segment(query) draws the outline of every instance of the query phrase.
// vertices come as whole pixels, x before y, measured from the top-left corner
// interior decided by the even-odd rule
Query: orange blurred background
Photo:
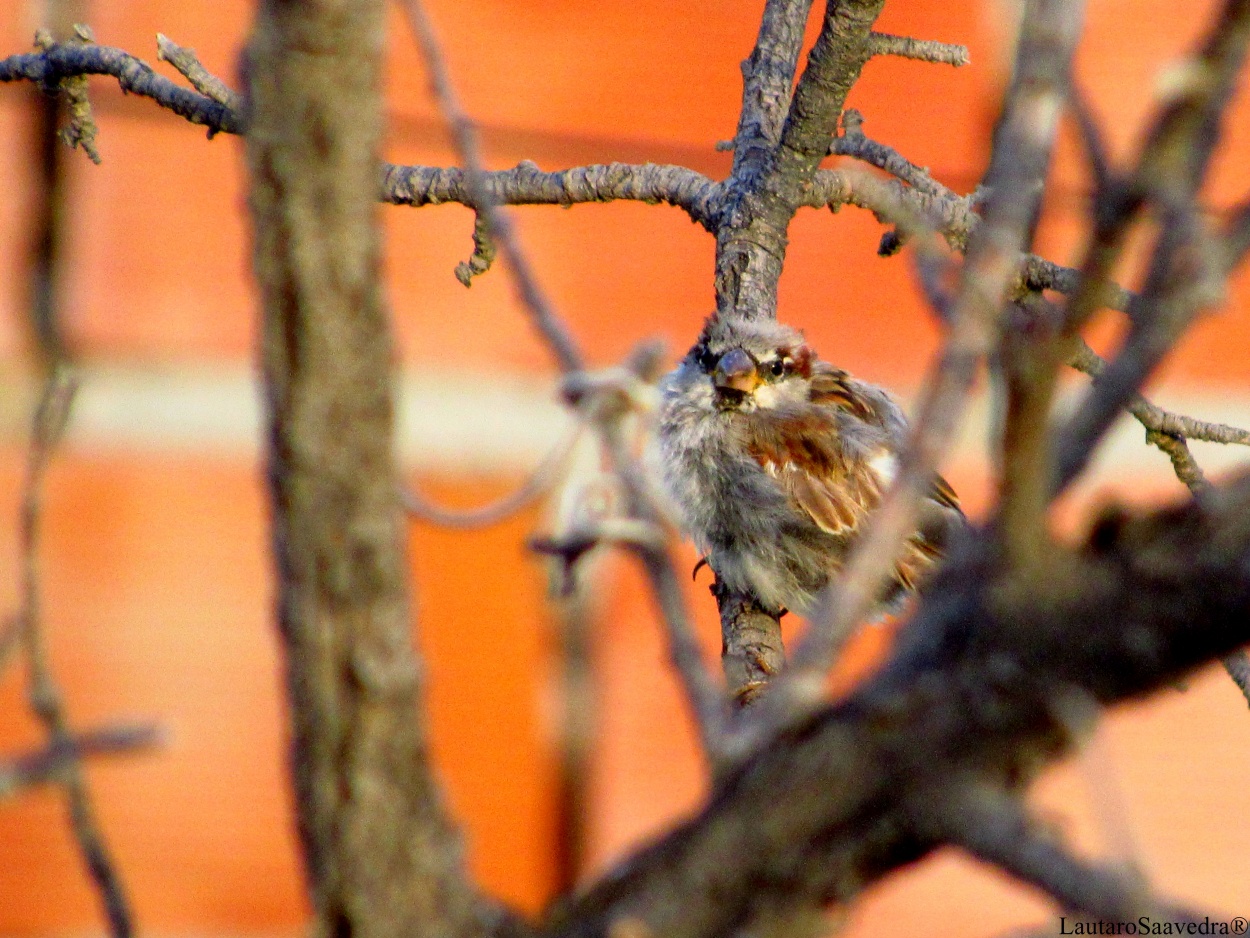
[[[155,934],[297,934],[308,920],[286,786],[280,673],[274,639],[251,361],[256,305],[250,282],[240,141],[204,134],[104,80],[92,81],[104,165],[70,158],[63,322],[85,373],[73,429],[48,482],[43,570],[46,628],[76,726],[147,717],[167,728],[169,743],[153,755],[93,763],[88,774],[143,931]],[[480,122],[493,168],[532,158],[546,170],[611,159],[683,163],[720,178],[730,162],[713,144],[733,136],[740,93],[739,63],[753,44],[762,2],[430,0],[465,107]],[[490,890],[531,912],[550,898],[557,873],[559,671],[555,620],[545,604],[545,573],[524,545],[543,519],[534,511],[491,530],[466,534],[413,525],[412,562],[438,769],[466,834],[473,871]],[[515,302],[506,270],[491,270],[466,291],[451,272],[471,251],[472,214],[457,206],[380,209],[388,237],[386,268],[402,364],[400,455],[423,490],[449,504],[475,505],[509,490],[564,432],[548,357]],[[1165,893],[1226,915],[1250,913],[1250,712],[1225,675],[1210,668],[1188,687],[1114,714],[1083,771],[1070,765],[1047,775],[1038,804],[1092,854],[1116,850],[1128,825],[1141,863]],[[595,363],[615,363],[642,337],[663,336],[674,354],[688,346],[712,305],[712,240],[675,208],[620,204],[515,209],[514,217],[544,285]],[[631,566],[604,564],[594,644],[600,726],[590,772],[589,875],[699,802],[706,783],[648,597]],[[870,62],[849,103],[865,113],[866,129],[962,192],[978,182],[1009,57],[1010,3],[889,0],[880,30],[968,44],[973,62],[962,70],[885,58]],[[806,210],[795,219],[779,308],[831,361],[909,396],[919,384],[939,336],[914,287],[907,257],[876,258],[879,223],[849,207],[835,216]],[[32,88],[0,85],[0,171],[9,197],[0,201],[0,357],[0,573],[0,608],[14,608],[16,512],[32,378],[28,284],[34,153]],[[1132,155],[1161,70],[1196,40],[1215,4],[1092,0],[1077,72],[1119,161]],[[41,789],[0,804],[0,934],[31,935],[99,931],[101,919],[54,791]],[[1037,897],[964,859],[944,853],[874,889],[853,913],[848,935],[992,935],[1047,914]],[[1197,327],[1151,388],[1159,401],[1197,416],[1250,425],[1250,281],[1240,276],[1225,305]],[[155,32],[195,48],[209,69],[231,80],[251,9],[239,0],[163,4],[136,1],[86,5],[97,39],[155,61]],[[454,164],[410,36],[393,14],[388,51],[389,160]],[[1100,499],[1177,497],[1167,460],[1121,426],[1086,483],[1060,507],[1059,523],[1073,531]],[[1069,131],[1064,131],[1040,239],[1048,257],[1070,262],[1079,249],[1085,173]],[[1223,209],[1250,192],[1250,105],[1239,96],[1208,194]],[[42,736],[24,708],[22,671],[0,674],[0,756],[37,748]],[[983,406],[947,473],[974,512],[987,501]],[[14,3],[0,10],[1,55],[27,51],[38,13]],[[702,583],[689,590],[711,663],[718,648],[715,608]],[[862,635],[847,667],[864,668],[888,640],[880,629]],[[1197,445],[1197,456],[1219,472],[1242,455]],[[1116,323],[1108,317],[1094,339],[1112,342]]]

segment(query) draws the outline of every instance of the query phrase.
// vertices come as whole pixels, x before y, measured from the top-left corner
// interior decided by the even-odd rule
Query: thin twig
[[[63,96],[69,121],[68,125],[59,132],[60,139],[71,148],[81,148],[93,163],[100,164],[102,159],[95,143],[98,132],[89,96],[87,80],[84,75],[67,75],[56,81],[42,83],[45,91],[55,90]],[[72,36],[67,40],[67,44],[84,46],[94,44],[93,34],[86,26],[75,24]],[[35,45],[46,53],[58,46],[50,30],[41,29],[36,32]]]
[[[867,137],[863,130],[864,115],[853,109],[847,109],[842,116],[843,133],[833,139],[829,151],[830,155],[853,157],[868,163],[896,177],[915,189],[931,195],[949,194],[954,199],[954,194],[935,181],[928,171],[903,157],[897,150]]]
[[[1089,102],[1076,82],[1069,81],[1069,89],[1068,106],[1075,122],[1084,151],[1093,184],[1095,200],[1110,194],[1114,176],[1106,144]]]
[[[944,64],[958,67],[969,64],[970,56],[967,47],[962,45],[945,43],[932,40],[921,40],[909,37],[877,32],[873,32],[870,37],[870,47],[872,55],[887,55],[903,57],[936,64]]]
[[[187,79],[198,92],[236,113],[242,112],[244,102],[242,96],[228,87],[223,81],[208,71],[199,61],[194,49],[180,46],[161,33],[157,33],[158,59],[168,62]]]
[[[632,383],[653,369],[658,357],[653,349],[643,349],[634,361],[634,379],[598,385],[584,371],[584,360],[569,333],[541,291],[505,213],[497,208],[484,184],[482,163],[473,126],[458,104],[434,30],[420,0],[403,0],[403,6],[424,53],[434,93],[449,124],[465,169],[464,182],[470,194],[470,204],[485,217],[491,235],[508,262],[525,307],[566,377],[566,396],[571,404],[587,408],[624,490],[631,520],[647,525],[658,525],[661,515],[648,499],[648,488],[623,435],[620,422],[633,406]],[[665,545],[649,545],[641,542],[629,544],[639,555],[656,599],[668,634],[671,653],[709,758],[718,762],[728,714],[723,696],[703,662],[672,557]]]
[[[161,742],[161,733],[157,726],[149,724],[134,726],[111,726],[74,734],[67,744],[54,742],[45,748],[31,753],[0,760],[0,799],[10,796],[25,788],[58,781],[64,769],[70,764],[91,757],[134,753],[151,748]]]
[[[513,233],[511,222],[506,213],[499,210],[482,180],[484,169],[476,129],[459,104],[432,24],[419,0],[403,0],[402,5],[425,58],[432,88],[442,113],[450,126],[459,153],[466,169],[466,180],[472,207],[485,217],[488,229],[514,272],[517,286],[525,307],[562,370],[568,372],[582,369],[584,360],[567,328],[562,325],[534,276],[529,262]]]
[[[30,707],[47,729],[51,749],[72,750],[75,736],[70,729],[59,690],[53,678],[41,625],[39,573],[38,563],[43,486],[46,470],[67,422],[76,383],[66,370],[57,368],[47,377],[35,417],[21,503],[19,552],[21,559],[21,619],[29,674],[28,697]],[[95,815],[86,781],[78,761],[70,759],[60,769],[68,803],[72,830],[104,904],[112,935],[122,938],[133,933],[132,916],[121,879],[112,860]]]
[[[157,74],[152,68],[136,57],[118,48],[80,43],[59,43],[39,52],[0,59],[0,83],[24,79],[48,86],[71,76],[97,74],[114,76],[124,91],[153,99],[161,106],[191,122],[209,127],[210,135],[217,132],[242,133],[244,126],[242,115],[205,96],[181,87],[169,79]]]
[[[1092,388],[1060,433],[1055,449],[1059,460],[1053,489],[1060,492],[1085,468],[1096,445],[1120,411],[1203,307],[1219,299],[1227,274],[1226,253],[1212,236],[1196,202],[1215,147],[1221,138],[1223,116],[1250,43],[1250,0],[1227,0],[1198,53],[1180,69],[1145,141],[1133,172],[1118,199],[1104,198],[1105,208],[1096,215],[1095,235],[1083,267],[1085,281],[1068,306],[1068,327],[1073,333],[1083,325],[1097,304],[1093,292],[1123,248],[1129,226],[1141,205],[1153,203],[1164,218],[1144,290],[1134,308],[1129,335],[1099,385]]]
[[[1214,422],[1200,420],[1163,409],[1139,394],[1135,394],[1126,408],[1146,430],[1188,439],[1225,444],[1250,446],[1250,430]],[[1104,373],[1107,363],[1082,340],[1068,363],[1077,370],[1097,379]]]
[[[659,164],[595,164],[546,173],[531,161],[522,161],[510,170],[482,171],[480,195],[494,205],[568,205],[625,200],[670,204],[683,209],[696,222],[710,230],[714,222],[714,209],[721,187],[702,174],[682,166]],[[469,189],[470,174],[463,169],[382,164],[379,197],[387,203],[419,206],[455,202],[474,207],[475,190]]]
[[[1147,431],[1146,440],[1168,456],[1178,479],[1197,497],[1204,495],[1211,487],[1188,445],[1189,439],[1230,444],[1250,445],[1250,431],[1227,425],[1202,421],[1164,410],[1137,393],[1128,403],[1127,409]],[[1250,658],[1243,649],[1223,658],[1222,665],[1250,705]],[[1106,366],[1105,361],[1082,340],[1068,364],[1097,381]]]
[[[551,491],[561,478],[561,472],[581,436],[584,425],[580,421],[566,439],[550,452],[519,488],[493,503],[479,508],[467,510],[450,509],[432,502],[413,489],[401,489],[401,497],[406,511],[417,519],[444,527],[466,530],[488,527],[499,523],[520,512]]]

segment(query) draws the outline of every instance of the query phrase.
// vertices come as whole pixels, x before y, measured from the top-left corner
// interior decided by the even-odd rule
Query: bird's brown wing
[[[810,378],[810,398],[813,403],[834,407],[852,414],[865,422],[880,423],[880,418],[866,399],[853,388],[852,380],[847,372],[821,363]]]
[[[868,515],[878,506],[889,479],[873,464],[877,457],[891,457],[892,451],[884,445],[869,458],[850,458],[838,444],[838,428],[832,413],[803,415],[754,421],[747,448],[765,471],[775,478],[794,506],[829,534],[850,538],[857,532]],[[907,541],[896,563],[895,580],[904,588],[914,592],[931,566],[942,556],[950,527],[964,518],[952,486],[939,476],[935,479],[928,494],[919,529]],[[858,399],[851,393],[847,407],[855,407]],[[831,384],[827,401],[840,392]]]
[[[884,481],[867,461],[847,457],[838,444],[836,422],[831,413],[814,410],[802,415],[753,419],[746,447],[766,472],[772,476],[797,509],[807,514],[816,525],[830,534],[848,535],[857,529],[866,515],[880,502]]]

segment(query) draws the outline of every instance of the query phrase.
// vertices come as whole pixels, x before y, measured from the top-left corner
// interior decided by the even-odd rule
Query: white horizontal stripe
[[[65,446],[81,452],[118,452],[194,453],[251,458],[258,453],[261,429],[260,393],[252,372],[243,368],[198,366],[172,368],[88,367],[79,371],[80,385]],[[487,473],[511,472],[535,464],[562,439],[572,419],[557,402],[554,387],[525,377],[431,374],[401,376],[397,401],[397,443],[401,460],[413,468],[436,468]],[[0,389],[5,405],[0,413],[0,432],[11,444],[25,438],[34,392],[30,387]]]
[[[85,367],[66,445],[83,452],[149,451],[253,458],[258,451],[261,424],[258,388],[249,370],[234,366],[142,367],[109,365]],[[510,474],[535,464],[561,440],[572,419],[557,401],[553,383],[521,376],[429,372],[427,368],[400,377],[397,434],[400,459],[411,468]],[[1089,484],[1114,486],[1127,469],[1140,479],[1165,481],[1172,473],[1166,456],[1145,445],[1142,428],[1127,418],[1121,420],[1099,451]],[[1189,416],[1245,427],[1250,426],[1250,388],[1221,391],[1158,393],[1154,402]],[[990,411],[984,396],[977,400],[963,426],[952,462],[985,464]],[[24,438],[34,392],[29,385],[0,387],[0,433],[12,445]],[[1250,448],[1194,443],[1194,453],[1208,473],[1250,464]]]

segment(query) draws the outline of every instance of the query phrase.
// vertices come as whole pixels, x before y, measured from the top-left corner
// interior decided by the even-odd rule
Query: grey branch
[[[466,170],[462,178],[472,206],[485,218],[490,232],[509,261],[523,304],[565,376],[564,397],[593,423],[626,496],[628,520],[659,529],[661,517],[650,499],[643,472],[626,441],[622,423],[633,405],[632,384],[653,378],[660,357],[654,344],[640,348],[623,371],[614,372],[609,381],[599,381],[585,371],[585,362],[568,329],[544,295],[505,214],[499,210],[488,189],[473,127],[456,99],[433,27],[419,0],[404,0],[404,8],[422,49],[439,106],[450,125]],[[718,761],[726,726],[725,701],[703,662],[668,546],[649,543],[644,539],[631,544],[642,563],[668,635],[670,653],[698,727],[705,752],[714,763]],[[517,171],[530,171],[524,163]]]
[[[1188,438],[1218,443],[1250,445],[1250,431],[1232,426],[1199,420],[1164,410],[1137,393],[1129,402],[1126,408],[1146,430],[1146,440],[1170,458],[1176,477],[1197,497],[1204,495],[1211,487],[1188,445]],[[1222,665],[1245,699],[1250,705],[1250,658],[1244,650],[1239,650],[1223,658]],[[1068,364],[1088,375],[1096,381],[1106,367],[1105,361],[1082,340]]]
[[[937,183],[927,171],[908,160],[893,148],[868,138],[863,131],[863,116],[858,110],[848,109],[842,115],[843,133],[833,139],[829,151],[830,155],[853,157],[876,167],[898,178],[916,190],[934,196],[945,196],[956,200],[954,193]]]
[[[41,617],[39,559],[44,477],[56,447],[64,432],[77,385],[67,369],[56,368],[46,378],[34,421],[20,508],[19,542],[21,607],[18,616],[29,673],[27,694],[30,708],[46,730],[51,751],[72,752],[75,737],[70,727],[61,693],[52,673]],[[84,773],[76,759],[68,758],[57,768],[68,804],[71,827],[81,853],[103,902],[111,933],[117,938],[125,938],[133,933],[133,917],[121,878],[106,845],[95,813]]]
[[[68,740],[53,741],[46,748],[20,756],[0,759],[0,799],[11,796],[25,788],[57,781],[68,766],[89,757],[128,754],[151,748],[161,742],[161,733],[155,725],[145,724],[137,726],[111,726],[73,734]]]
[[[50,88],[68,77],[94,74],[114,76],[124,91],[150,98],[190,122],[208,127],[211,132],[241,133],[244,125],[239,113],[207,97],[180,87],[170,80],[159,75],[144,62],[120,49],[92,44],[63,43],[55,44],[40,52],[11,56],[0,60],[0,81],[28,80]]]
[[[194,49],[181,47],[162,34],[157,33],[158,58],[171,64],[188,80],[197,91],[236,114],[242,113],[244,103],[242,97],[231,89],[220,79],[209,72],[199,61]]]
[[[1084,286],[1071,300],[1068,317],[1072,331],[1082,325],[1097,303],[1091,295],[1122,249],[1130,223],[1140,206],[1150,201],[1160,212],[1162,230],[1155,247],[1145,287],[1134,307],[1130,332],[1116,358],[1061,431],[1057,442],[1058,466],[1054,487],[1062,489],[1083,470],[1095,446],[1120,411],[1200,311],[1220,295],[1227,272],[1227,254],[1212,237],[1195,204],[1213,152],[1221,137],[1223,113],[1236,84],[1250,39],[1250,0],[1227,0],[1199,50],[1184,67],[1185,81],[1171,89],[1143,144],[1133,172],[1123,186],[1122,196],[1098,216],[1094,240],[1083,266]]]
[[[958,67],[968,64],[970,60],[969,52],[966,46],[929,40],[921,40],[904,36],[873,32],[870,38],[871,55],[887,55],[903,57],[936,64],[945,64]]]
[[[792,88],[805,30],[813,0],[767,0],[755,45],[749,57],[742,62],[743,85],[742,103],[736,135],[732,143],[735,154],[730,178],[742,183],[757,178],[764,169],[778,142],[783,124],[790,105]]]
[[[720,186],[696,171],[675,165],[614,163],[585,166],[547,173],[528,160],[508,171],[481,172],[480,199],[492,205],[548,204],[565,206],[574,204],[628,200],[669,204],[685,210],[693,220],[709,228],[714,223]],[[468,174],[462,169],[383,164],[381,176],[382,200],[390,203],[418,206],[455,202],[476,208],[475,196],[470,187]]]
[[[759,911],[805,900],[848,903],[870,884],[937,847],[942,838],[914,824],[914,799],[979,783],[992,787],[1026,785],[1044,766],[1067,752],[1097,712],[1090,702],[1107,705],[1139,696],[1250,641],[1250,478],[1244,477],[1203,503],[1194,502],[1135,518],[1109,514],[1078,551],[1056,548],[1037,577],[1021,582],[1002,566],[993,535],[979,534],[947,562],[883,670],[845,701],[776,738],[719,786],[702,813],[627,861],[558,912],[544,933],[562,938],[609,938],[613,923],[628,917],[665,938],[712,938],[750,927]]]
[[[475,529],[492,526],[524,510],[549,492],[559,483],[561,475],[585,425],[580,422],[573,432],[550,453],[519,488],[490,505],[470,510],[454,510],[435,504],[412,489],[400,490],[406,511],[415,518],[440,526],[459,529]]]
[[[1107,922],[1135,921],[1142,916],[1158,916],[1162,911],[1170,918],[1180,917],[1192,920],[1197,916],[1164,907],[1134,875],[1082,861],[1049,834],[1028,813],[1020,799],[1001,790],[972,786],[951,794],[934,793],[932,802],[916,799],[925,824],[949,843],[962,847],[972,855],[1047,893],[1065,910],[1090,915]]]
[[[1126,408],[1145,429],[1170,436],[1209,442],[1250,446],[1250,430],[1224,424],[1201,420],[1168,411],[1154,404],[1139,394],[1134,394]],[[1097,380],[1105,372],[1106,362],[1082,340],[1069,362],[1073,367]]]

